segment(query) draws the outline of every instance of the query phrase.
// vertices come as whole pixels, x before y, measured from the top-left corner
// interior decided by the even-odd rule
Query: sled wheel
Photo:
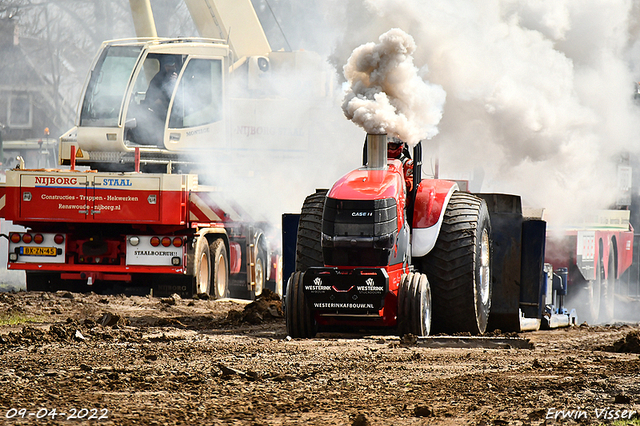
[[[212,279],[214,295],[216,299],[227,298],[229,295],[228,282],[229,278],[228,269],[228,257],[225,244],[222,238],[217,238],[210,244],[209,249],[212,261]]]
[[[605,280],[604,274],[601,274],[601,295],[600,302],[599,323],[611,323],[614,319],[614,311],[615,289],[616,282],[615,255],[613,250],[614,242],[613,240],[610,245],[610,249],[607,266],[607,276]]]
[[[487,207],[485,201],[468,193],[455,192],[451,197],[445,211],[443,222],[434,249],[423,258],[422,269],[428,274],[432,298],[432,332],[437,333],[446,333],[469,332],[473,334],[482,334],[486,330],[491,303],[491,260],[490,221]]]
[[[318,190],[317,192],[308,196],[305,200],[302,207],[298,228],[296,247],[296,259],[295,270],[304,272],[310,267],[319,267],[324,266],[321,244],[322,220],[322,216],[327,190]]]
[[[307,304],[303,289],[303,272],[295,272],[289,279],[286,292],[286,327],[288,335],[294,338],[310,338],[315,336],[317,331],[317,327],[312,313]]]
[[[398,290],[398,333],[401,337],[407,334],[412,334],[416,336],[428,336],[430,332],[431,322],[431,296],[429,283],[426,275],[419,273],[410,273],[402,277],[400,286]]]
[[[205,236],[201,236],[198,240],[196,247],[195,258],[195,269],[194,267],[195,274],[196,294],[210,294],[211,280],[211,265],[209,244]]]

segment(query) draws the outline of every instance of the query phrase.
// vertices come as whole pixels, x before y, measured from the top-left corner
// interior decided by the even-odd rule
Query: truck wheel
[[[607,276],[606,280],[602,274],[601,287],[600,309],[599,316],[599,323],[611,323],[614,319],[614,311],[615,289],[616,280],[615,275],[616,275],[615,266],[615,255],[612,250],[610,250],[607,268]]]
[[[261,237],[258,243],[258,250],[256,259],[255,270],[255,286],[253,290],[250,295],[252,300],[261,295],[264,289],[267,279],[267,271],[266,269],[268,265],[267,260],[267,249],[263,238]]]
[[[194,272],[195,276],[196,290],[196,294],[210,294],[211,286],[211,266],[209,245],[206,237],[202,236],[198,238],[194,260],[195,258]]]
[[[283,288],[282,265],[282,257],[278,255],[278,259],[276,265],[276,272],[274,282],[274,291],[282,300],[284,295],[283,292]]]
[[[319,267],[324,266],[321,244],[322,220],[322,214],[326,198],[327,190],[317,190],[316,193],[309,195],[305,200],[302,207],[298,228],[296,247],[296,259],[295,270],[304,272],[310,267]]]
[[[288,335],[294,338],[310,338],[315,336],[317,332],[317,326],[313,314],[309,308],[303,290],[303,272],[295,272],[289,279],[287,286],[285,303],[286,313],[286,327]]]
[[[225,244],[222,238],[217,238],[210,244],[209,249],[212,261],[212,279],[211,281],[213,285],[214,297],[217,299],[225,298],[229,297],[229,293],[228,282],[229,278],[228,269],[228,257]]]
[[[442,225],[435,246],[431,252],[423,258],[422,270],[427,273],[431,287],[432,303],[432,331],[439,333],[469,332],[473,334],[483,334],[486,330],[491,303],[492,286],[491,281],[491,242],[489,237],[491,233],[489,214],[485,201],[468,193],[454,192],[446,208]]]
[[[407,334],[412,334],[416,336],[428,336],[430,332],[431,322],[431,295],[429,283],[426,275],[419,273],[410,273],[402,276],[401,282],[398,291],[398,333],[401,337]]]

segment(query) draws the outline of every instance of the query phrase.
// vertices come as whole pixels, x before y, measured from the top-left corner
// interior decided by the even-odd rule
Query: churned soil
[[[68,293],[0,293],[0,319],[18,319],[21,323],[0,326],[0,424],[17,425],[97,424],[112,425],[472,425],[608,424],[615,420],[626,420],[640,410],[640,383],[639,326],[632,324],[592,327],[586,325],[506,336],[498,333],[470,345],[464,336],[445,339],[436,347],[428,340],[373,333],[348,334],[328,333],[306,341],[287,337],[280,300],[270,293],[255,303],[235,301]],[[528,344],[510,345],[509,340]]]

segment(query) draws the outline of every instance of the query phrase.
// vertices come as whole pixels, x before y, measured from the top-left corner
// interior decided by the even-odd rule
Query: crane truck
[[[386,135],[367,134],[363,166],[343,176],[328,190],[318,190],[305,199],[300,214],[283,214],[283,240],[284,274],[289,277],[285,289],[286,322],[289,335],[306,339],[335,326],[362,328],[395,328],[400,335],[426,336],[431,333],[464,333],[481,334],[488,330],[521,331],[575,325],[578,321],[576,310],[567,308],[565,303],[572,272],[563,261],[576,260],[568,254],[575,250],[576,239],[590,247],[578,248],[585,269],[590,268],[592,277],[603,288],[602,278],[612,280],[628,267],[633,233],[623,215],[616,218],[617,227],[595,233],[593,229],[574,232],[567,250],[547,249],[547,224],[540,211],[525,209],[518,195],[491,193],[471,194],[457,181],[421,177],[422,148],[419,142],[413,150],[413,187],[407,188],[400,160],[387,159]],[[609,267],[597,276],[595,269],[602,269],[605,263]]]
[[[149,0],[130,0],[138,38],[104,42],[93,63],[80,100],[76,126],[60,137],[58,159],[67,169],[26,169],[23,165],[6,172],[6,182],[0,188],[0,216],[26,228],[25,232],[12,232],[9,236],[8,270],[26,270],[27,290],[44,290],[65,288],[86,289],[114,283],[129,287],[153,288],[156,292],[186,295],[208,293],[220,299],[231,294],[249,298],[259,295],[266,285],[281,293],[281,265],[277,239],[271,227],[246,206],[240,206],[231,194],[211,185],[203,185],[203,176],[198,174],[226,161],[220,155],[241,142],[233,138],[231,129],[240,127],[234,113],[252,103],[249,98],[230,99],[228,92],[241,85],[250,93],[270,71],[286,68],[309,56],[310,52],[272,52],[250,1],[190,0],[186,2],[202,37],[198,38],[157,38]],[[164,112],[146,98],[149,84],[168,58],[176,67]],[[253,107],[253,117],[270,105],[265,97]]]

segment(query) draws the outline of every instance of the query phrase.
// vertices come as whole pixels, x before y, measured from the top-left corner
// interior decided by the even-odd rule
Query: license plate
[[[40,256],[57,256],[57,249],[54,247],[21,247],[20,249],[21,255]]]

